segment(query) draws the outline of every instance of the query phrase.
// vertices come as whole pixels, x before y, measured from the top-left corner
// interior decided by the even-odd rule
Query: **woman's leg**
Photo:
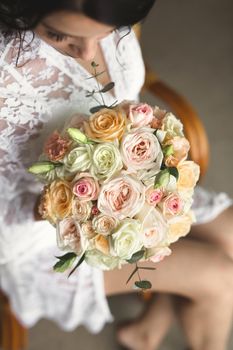
[[[233,296],[232,298],[233,282],[233,267],[231,261],[221,252],[212,246],[204,243],[184,239],[173,245],[173,254],[165,259],[158,267],[156,271],[143,271],[143,278],[149,279],[153,285],[153,291],[174,294],[183,296],[189,299],[192,306],[187,311],[186,316],[189,320],[189,327],[193,319],[201,315],[202,319],[202,328],[203,337],[199,340],[199,330],[195,330],[196,322],[194,322],[192,333],[189,340],[191,345],[194,350],[225,350],[231,323]],[[126,285],[125,282],[132,271],[132,265],[126,265],[120,270],[116,270],[105,273],[105,286],[107,295],[129,292],[131,290],[130,285]],[[136,342],[130,349],[145,349],[137,347]],[[151,329],[148,329],[148,333],[151,333]],[[219,324],[223,325],[220,328]]]
[[[226,255],[228,255],[233,261],[233,205],[220,214],[217,218],[208,223],[199,225],[194,225],[188,237],[194,238],[200,240],[207,241],[216,245],[224,251]]]

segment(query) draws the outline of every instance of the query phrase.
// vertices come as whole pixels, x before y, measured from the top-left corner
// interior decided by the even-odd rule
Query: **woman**
[[[106,322],[112,319],[105,296],[132,291],[131,287],[125,284],[130,271],[130,266],[104,274],[84,264],[68,281],[66,276],[52,273],[51,267],[57,254],[54,228],[45,221],[36,221],[33,211],[40,190],[32,177],[25,170],[41,153],[44,141],[52,130],[62,127],[67,119],[75,112],[86,113],[96,102],[86,96],[86,92],[95,88],[96,80],[90,79],[92,59],[99,64],[99,70],[107,72],[100,76],[100,84],[104,85],[111,80],[115,82],[114,91],[105,95],[107,105],[125,99],[136,100],[144,80],[144,67],[139,47],[133,32],[128,27],[144,18],[153,4],[154,0],[60,0],[35,3],[32,9],[30,0],[18,0],[12,1],[0,0],[0,24],[1,28],[0,50],[1,58],[0,119],[1,141],[0,145],[1,165],[1,224],[0,228],[1,244],[1,287],[9,296],[16,315],[26,326],[32,326],[42,317],[53,319],[64,329],[70,330],[84,323],[92,332],[98,332]],[[199,211],[204,199],[204,210],[201,215],[208,209],[207,221],[214,219],[212,223],[197,226],[195,235],[202,234],[207,240],[216,241],[218,247],[199,241],[183,240],[174,245],[173,254],[160,265],[156,272],[148,274],[155,292],[174,294],[185,297],[179,309],[189,343],[194,350],[220,350],[225,349],[231,323],[233,298],[231,292],[233,285],[232,277],[233,265],[228,255],[228,248],[232,243],[232,213],[231,200],[226,196],[210,196],[205,192],[199,192],[204,195],[198,205]],[[170,321],[172,306],[168,296],[161,295],[141,320],[118,332],[119,341],[131,349],[153,349],[157,347]]]

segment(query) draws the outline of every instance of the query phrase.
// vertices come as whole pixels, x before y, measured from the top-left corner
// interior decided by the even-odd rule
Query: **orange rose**
[[[177,187],[179,191],[183,191],[193,189],[197,182],[199,178],[200,173],[200,169],[198,165],[192,161],[184,161],[179,164],[177,168],[179,173],[179,179],[178,177]]]
[[[110,109],[105,108],[90,116],[89,122],[84,122],[84,130],[87,135],[91,138],[96,140],[107,141],[113,141],[116,139],[121,139],[125,129],[126,117],[125,113],[122,109],[118,108]]]
[[[95,238],[95,245],[96,249],[102,252],[103,254],[108,255],[109,253],[109,243],[106,237],[100,234],[98,234]]]
[[[73,196],[71,187],[69,183],[65,181],[61,180],[54,180],[49,186],[45,188],[39,209],[40,213],[42,217],[50,221],[51,223],[56,224],[57,220],[61,220],[71,215],[72,209],[72,198]]]

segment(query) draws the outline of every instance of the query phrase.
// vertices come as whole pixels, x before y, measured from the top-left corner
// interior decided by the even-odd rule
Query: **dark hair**
[[[54,12],[62,10],[81,12],[87,16],[99,22],[119,27],[132,25],[142,20],[148,13],[156,0],[34,0],[0,0],[0,26],[4,31],[6,33],[11,34],[23,32],[27,30],[33,30],[42,18]]]

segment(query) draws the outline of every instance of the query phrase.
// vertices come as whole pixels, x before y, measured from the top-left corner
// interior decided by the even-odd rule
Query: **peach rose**
[[[67,138],[64,138],[60,136],[60,135],[56,130],[49,138],[45,144],[44,148],[44,152],[48,157],[50,160],[56,162],[62,160],[67,152],[71,143]]]
[[[83,234],[87,239],[91,239],[97,235],[97,234],[94,229],[91,221],[89,220],[87,221],[82,224],[81,225],[81,229]]]
[[[57,220],[61,220],[71,215],[72,209],[72,200],[73,196],[71,188],[70,183],[62,180],[54,180],[50,185],[46,187],[42,196],[41,204],[39,208],[40,213],[42,217],[50,221],[54,224],[56,224]]]
[[[192,223],[196,220],[192,211],[189,211],[187,214],[180,216],[172,218],[168,223],[169,224],[168,239],[169,244],[175,242],[181,237],[186,236],[190,231]]]
[[[83,222],[87,220],[88,220],[91,215],[92,211],[92,202],[90,201],[81,201],[76,197],[74,197],[72,201],[72,213],[74,218],[79,222]]]
[[[81,173],[73,179],[73,191],[74,195],[78,197],[80,201],[88,201],[95,200],[98,198],[99,190],[99,186],[98,181],[97,181],[88,173]]]
[[[109,243],[106,237],[100,234],[98,234],[95,238],[94,240],[95,248],[101,252],[106,255],[110,254],[109,253],[110,248]]]
[[[94,217],[94,219],[92,221],[93,229],[94,227],[95,231],[105,236],[109,235],[113,229],[117,226],[117,222],[115,218],[108,216],[104,214],[99,214],[98,216]]]
[[[132,217],[139,212],[144,203],[145,199],[145,191],[144,187],[140,181],[131,176],[127,175],[121,175],[111,180],[107,183],[102,186],[98,200],[98,209],[103,213],[107,215],[115,218],[121,220],[127,217]]]
[[[164,247],[160,247],[152,248],[147,250],[147,254],[146,254],[150,261],[154,263],[157,263],[163,260],[165,257],[170,255],[171,253],[171,249],[166,246]]]
[[[184,161],[180,163],[179,163],[177,167],[179,173],[179,177],[177,183],[177,187],[179,191],[184,191],[189,190],[194,188],[199,178],[200,173],[200,169],[199,165],[198,165],[192,161]]]
[[[84,130],[88,137],[97,141],[113,141],[117,139],[121,139],[125,129],[126,120],[126,116],[123,110],[118,108],[110,109],[105,108],[90,116],[88,123],[84,121]]]
[[[85,247],[85,241],[81,235],[80,227],[75,222],[73,218],[67,218],[57,223],[57,240],[58,248],[63,250],[70,251],[77,253],[79,256],[84,251]]]
[[[189,141],[186,138],[177,136],[167,141],[163,146],[167,146],[172,145],[173,149],[173,153],[167,157],[166,156],[165,162],[166,166],[171,167],[177,167],[179,163],[187,158],[190,147]]]

